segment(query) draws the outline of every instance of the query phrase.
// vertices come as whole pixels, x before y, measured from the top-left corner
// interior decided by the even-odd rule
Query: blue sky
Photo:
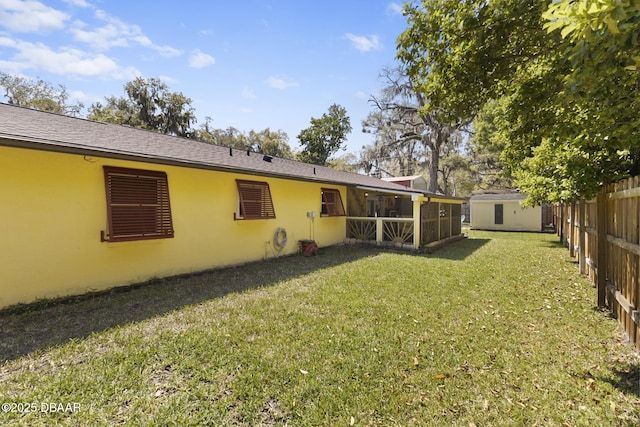
[[[371,110],[367,99],[381,88],[380,70],[394,63],[396,38],[406,26],[399,1],[381,0],[295,1],[285,0],[201,1],[131,0],[127,1],[87,0],[0,0],[0,71],[64,85],[73,97],[89,105],[110,95],[124,96],[123,85],[138,76],[159,78],[174,91],[178,91],[192,99],[199,124],[209,115],[215,128],[234,127],[242,131],[270,129],[282,129],[288,134],[290,146],[297,148],[299,131],[309,126],[310,117],[320,117],[334,102],[346,108],[354,130],[348,137],[348,151],[357,153],[362,146],[371,142],[371,136],[361,133],[361,122]]]

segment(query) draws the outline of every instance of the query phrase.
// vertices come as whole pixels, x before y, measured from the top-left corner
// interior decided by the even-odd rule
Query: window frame
[[[238,194],[238,212],[235,216],[235,220],[276,219],[276,214],[268,182],[236,179],[236,183]],[[259,191],[260,195],[254,194]]]
[[[321,216],[326,217],[333,217],[346,216],[346,212],[342,200],[340,191],[337,189],[325,188],[321,188]],[[334,199],[331,201],[328,200],[330,193]]]
[[[103,166],[107,212],[107,230],[102,232],[101,241],[117,242],[174,238],[174,231],[167,176],[165,172],[109,166]]]

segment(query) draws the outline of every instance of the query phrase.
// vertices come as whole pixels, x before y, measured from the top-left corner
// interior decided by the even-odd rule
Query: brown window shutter
[[[276,218],[275,212],[268,183],[264,182],[240,180],[236,180],[240,202],[240,216],[244,219],[272,219]]]
[[[324,188],[321,189],[322,195],[322,199],[324,206],[323,213],[329,216],[345,216],[345,212],[340,193],[337,189],[328,189]]]
[[[123,241],[166,238],[174,237],[169,196],[167,176],[164,172],[150,171],[104,166],[107,206],[108,228],[108,241]]]

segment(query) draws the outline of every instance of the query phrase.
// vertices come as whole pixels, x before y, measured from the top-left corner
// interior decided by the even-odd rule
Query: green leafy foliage
[[[288,143],[288,136],[283,130],[273,131],[267,128],[258,132],[253,130],[249,131],[248,138],[249,143],[253,150],[257,152],[281,158],[293,159],[294,155]]]
[[[281,158],[294,159],[294,154],[288,143],[288,135],[283,130],[273,131],[268,128],[261,131],[250,130],[248,134],[233,127],[229,127],[225,129],[216,129],[211,126],[212,119],[207,117],[204,124],[194,132],[194,138],[204,142],[212,143],[218,145],[256,152]]]
[[[636,136],[640,123],[638,113],[639,59],[640,2],[636,0],[560,1],[548,3],[539,1],[464,1],[434,0],[407,8],[409,27],[398,40],[398,56],[422,82],[430,111],[441,111],[453,118],[476,117],[476,124],[482,127],[486,105],[494,99],[502,105],[503,114],[492,119],[492,136],[474,140],[482,144],[478,151],[486,151],[488,140],[501,150],[500,162],[515,179],[514,184],[528,194],[530,204],[552,201],[568,201],[580,197],[590,197],[603,185],[640,171],[640,142]]]
[[[304,162],[321,165],[327,165],[330,157],[341,149],[346,141],[347,136],[352,130],[349,117],[345,108],[336,104],[332,104],[329,108],[327,113],[324,113],[321,118],[310,118],[311,126],[301,131],[298,136],[300,144],[303,147],[298,156],[299,160]]]
[[[480,189],[501,188],[511,188],[512,177],[509,169],[500,158],[507,144],[507,137],[500,127],[506,112],[507,97],[497,100],[491,100],[486,103],[476,117],[473,123],[474,132],[468,141],[467,147],[471,161],[471,169],[475,177],[475,186]]]
[[[0,86],[4,90],[7,103],[14,105],[60,114],[75,116],[79,116],[84,106],[82,102],[72,103],[69,102],[69,95],[64,85],[59,85],[55,87],[48,82],[41,79],[33,80],[20,76],[0,72]]]
[[[196,122],[195,112],[191,105],[191,99],[178,92],[170,92],[168,86],[157,78],[146,79],[139,77],[124,86],[127,97],[119,97],[111,96],[105,98],[106,104],[98,103],[92,104],[88,117],[91,120],[127,125],[150,130],[165,134],[188,137],[192,136],[193,131],[192,124]]]
[[[502,88],[504,81],[530,61],[548,50],[548,37],[542,28],[541,14],[544,9],[544,2],[533,0],[522,1],[446,0],[426,0],[419,4],[413,3],[404,8],[408,21],[408,27],[398,38],[397,58],[407,67],[411,79],[419,85],[425,98],[425,112],[437,112],[453,122],[462,122],[473,118],[487,100],[494,97]]]

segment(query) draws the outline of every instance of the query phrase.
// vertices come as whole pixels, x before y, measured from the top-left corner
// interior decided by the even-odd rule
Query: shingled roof
[[[0,103],[0,145],[15,147],[128,160],[184,167],[215,170],[327,183],[359,186],[399,193],[420,193],[397,184],[372,177],[276,157],[266,158],[262,154],[240,150],[124,126],[97,122],[9,105]]]

